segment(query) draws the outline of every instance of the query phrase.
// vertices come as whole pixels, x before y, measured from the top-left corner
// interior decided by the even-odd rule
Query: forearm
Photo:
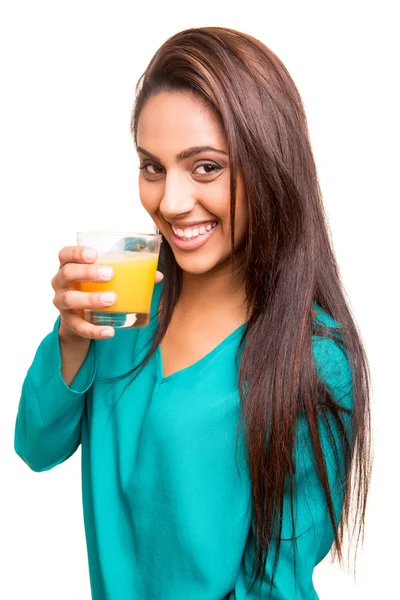
[[[86,355],[82,360],[82,354],[65,362],[68,367],[67,380],[71,380],[68,386],[64,379],[61,370],[61,346],[59,336],[59,319],[52,333],[44,339],[38,349],[33,362],[24,381],[15,428],[15,451],[34,470],[39,471],[51,468],[73,454],[80,442],[81,420],[85,405],[86,393],[92,384],[95,374],[95,349],[89,345],[89,352],[85,349]],[[70,345],[68,352],[74,353]]]
[[[59,330],[59,340],[61,359],[61,371],[62,377],[66,385],[70,386],[84,362],[90,347],[90,341],[91,340],[70,335],[64,328],[61,322]]]
[[[47,470],[62,462],[74,453],[80,443],[81,419],[85,402],[79,399],[59,417],[57,421],[48,425],[43,422],[39,405],[40,401],[30,389],[26,381],[22,394],[15,427],[14,446],[16,452],[31,469],[37,472]]]

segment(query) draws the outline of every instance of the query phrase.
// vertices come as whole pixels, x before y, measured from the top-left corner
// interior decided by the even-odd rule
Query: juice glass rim
[[[154,237],[161,237],[161,234],[153,233],[148,233],[133,231],[128,232],[112,231],[78,231],[76,235],[117,235],[123,237],[139,236]]]

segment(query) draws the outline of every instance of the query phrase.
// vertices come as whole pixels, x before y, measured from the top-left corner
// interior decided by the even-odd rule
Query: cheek
[[[148,182],[143,182],[139,180],[139,194],[141,203],[144,208],[149,214],[153,216],[157,212],[159,204],[158,199],[158,195],[155,189],[150,188]]]

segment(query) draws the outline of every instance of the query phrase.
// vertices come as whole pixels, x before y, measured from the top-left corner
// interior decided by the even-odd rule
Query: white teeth
[[[176,235],[182,239],[186,239],[188,240],[199,237],[197,235],[203,235],[207,232],[211,231],[218,223],[217,221],[210,223],[205,226],[203,225],[199,227],[194,227],[193,229],[189,227],[184,229],[176,228],[172,226],[173,231]]]

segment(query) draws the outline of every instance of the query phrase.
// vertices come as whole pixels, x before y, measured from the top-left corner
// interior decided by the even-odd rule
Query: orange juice
[[[105,282],[80,282],[80,290],[86,292],[104,292],[111,291],[117,294],[117,302],[109,307],[97,308],[95,312],[132,313],[138,313],[145,314],[150,312],[151,301],[153,292],[158,261],[158,253],[139,252],[118,252],[105,254],[99,256],[96,264],[106,265],[112,267],[114,271],[114,276],[112,280]]]

